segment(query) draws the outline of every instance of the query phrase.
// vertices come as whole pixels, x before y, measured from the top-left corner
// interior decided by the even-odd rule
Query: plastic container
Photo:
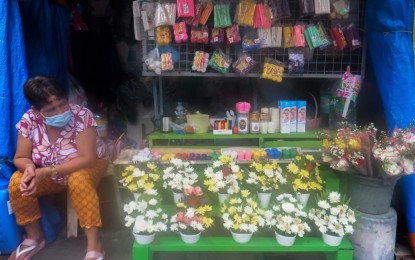
[[[194,133],[199,134],[203,133],[207,133],[210,122],[209,115],[205,114],[190,114],[192,115],[187,115],[187,123],[192,126],[193,126],[194,130]]]

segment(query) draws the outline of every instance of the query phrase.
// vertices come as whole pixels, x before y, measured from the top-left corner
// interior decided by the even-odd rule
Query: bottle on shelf
[[[178,102],[176,107],[175,114],[175,123],[179,125],[185,124],[187,120],[186,117],[186,111],[182,104],[182,102]]]

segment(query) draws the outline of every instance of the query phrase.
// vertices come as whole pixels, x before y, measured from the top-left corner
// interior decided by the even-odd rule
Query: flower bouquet
[[[303,211],[303,206],[296,199],[292,194],[284,193],[277,196],[275,200],[274,204],[270,210],[266,210],[264,215],[265,217],[265,225],[275,230],[276,238],[278,243],[284,246],[289,246],[293,244],[295,240],[296,236],[303,237],[306,231],[310,231],[310,226],[306,223],[307,217],[307,213]]]
[[[171,221],[170,230],[173,231],[179,231],[181,235],[182,239],[186,243],[195,243],[199,240],[201,232],[213,225],[213,219],[211,216],[212,210],[212,206],[208,204],[208,200],[199,186],[195,187],[189,187],[184,189],[184,197],[182,201],[176,205],[177,209],[177,213],[171,217],[170,223]]]
[[[320,175],[319,168],[320,164],[316,162],[312,155],[297,155],[291,163],[288,164],[286,168],[288,172],[288,178],[292,184],[292,187],[298,199],[305,207],[311,192],[316,191],[321,191],[323,187],[323,181]]]
[[[248,178],[246,179],[246,183],[253,185],[258,189],[258,196],[260,201],[263,208],[267,208],[271,197],[272,191],[278,190],[281,184],[287,183],[287,179],[283,176],[283,172],[281,168],[278,164],[276,160],[264,160],[260,162],[252,162],[249,166]]]
[[[197,181],[198,176],[193,168],[188,161],[184,161],[180,159],[175,158],[170,161],[170,165],[167,166],[163,171],[162,180],[163,178],[163,187],[168,188],[172,190],[174,194],[181,194],[178,196],[175,195],[175,204],[181,199],[182,195],[183,189],[188,188],[193,186]]]
[[[315,224],[321,233],[324,241],[329,245],[336,246],[340,244],[343,236],[346,234],[352,234],[354,230],[353,225],[356,221],[355,214],[353,210],[348,205],[348,201],[337,192],[329,192],[331,193],[323,192],[316,198],[317,205],[309,210],[308,216]]]
[[[259,227],[263,227],[265,224],[264,216],[264,211],[258,204],[255,198],[256,197],[252,197],[249,191],[244,189],[238,193],[231,195],[229,199],[225,201],[221,207],[221,215],[224,222],[224,227],[229,230],[230,230],[235,241],[239,243],[247,243],[251,238],[253,233],[257,232]]]
[[[121,176],[120,183],[134,194],[135,199],[137,200],[139,196],[149,190],[154,190],[158,183],[160,179],[159,170],[157,166],[153,163],[143,163],[135,165],[129,165],[125,167],[124,171],[121,172]]]
[[[204,184],[210,192],[214,192],[220,195],[225,193],[225,196],[219,196],[221,204],[227,196],[239,192],[240,189],[239,182],[243,180],[243,171],[240,166],[236,164],[235,159],[229,155],[223,155],[225,154],[219,156],[217,160],[215,160],[204,170],[204,174],[206,178],[204,181]]]
[[[155,192],[149,192],[141,196],[139,200],[135,200],[128,203],[124,205],[124,212],[127,214],[125,218],[125,227],[133,227],[133,233],[135,237],[137,242],[141,244],[149,244],[154,240],[155,232],[167,231],[168,216],[169,215],[165,214],[160,206],[160,198],[155,190],[152,190]]]

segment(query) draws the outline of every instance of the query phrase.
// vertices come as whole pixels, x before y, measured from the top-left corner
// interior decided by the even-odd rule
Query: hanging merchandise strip
[[[156,2],[148,0],[142,0],[140,10],[143,21],[154,15],[154,21],[147,20],[142,42],[143,54],[146,55],[158,45],[166,45],[177,51],[178,55],[168,68],[175,67],[170,71],[163,70],[162,76],[243,77],[261,77],[266,59],[278,60],[284,69],[283,77],[332,78],[341,78],[348,65],[352,74],[364,75],[365,67],[365,48],[364,39],[360,29],[364,27],[364,11],[365,1],[330,0],[263,0],[259,1],[247,0],[173,0]],[[226,69],[214,66],[195,65],[194,61],[202,61],[195,57],[196,52],[208,54],[211,59],[218,47],[233,63]],[[237,69],[246,66],[246,62],[240,63],[241,51],[245,51],[256,65],[243,70]],[[293,53],[304,53],[304,64],[299,68],[293,66]],[[143,76],[156,76],[157,74],[147,66],[143,66]],[[154,3],[154,7],[146,13],[149,3]],[[154,27],[161,24],[167,27]],[[204,55],[202,60],[206,60],[207,55]],[[242,24],[250,26],[241,26],[237,24]],[[239,59],[239,64],[234,65]]]

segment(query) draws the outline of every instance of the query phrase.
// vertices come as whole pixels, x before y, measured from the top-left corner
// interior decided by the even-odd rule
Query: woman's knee
[[[12,175],[12,176],[9,183],[8,189],[10,194],[15,194],[13,193],[19,192],[20,194],[20,187],[21,179],[23,175],[21,172],[17,171]]]

